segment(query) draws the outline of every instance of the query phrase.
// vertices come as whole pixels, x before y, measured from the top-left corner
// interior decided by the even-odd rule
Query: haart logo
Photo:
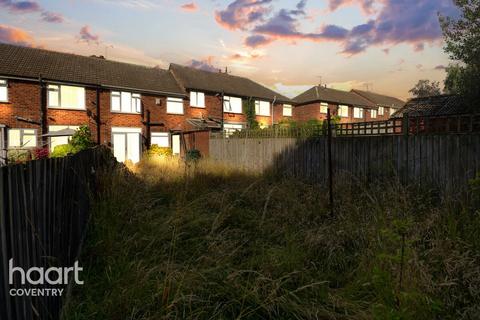
[[[21,286],[26,284],[42,286],[48,285],[57,286],[63,286],[68,284],[69,280],[69,274],[73,272],[73,278],[76,284],[81,285],[85,283],[79,279],[79,275],[83,268],[79,266],[78,261],[75,262],[73,267],[52,267],[45,269],[42,267],[32,267],[25,271],[22,267],[15,267],[13,258],[9,260],[9,282],[10,286],[14,286],[14,276],[19,274]],[[21,288],[19,289],[10,289],[10,296],[61,296],[65,288]]]

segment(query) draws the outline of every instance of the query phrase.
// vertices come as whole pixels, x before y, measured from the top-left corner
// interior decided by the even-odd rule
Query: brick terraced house
[[[376,93],[368,91],[365,91],[354,89],[351,91],[365,98],[371,102],[374,103],[377,108],[377,116],[381,119],[387,119],[393,115],[397,111],[405,105],[405,102],[397,98]]]

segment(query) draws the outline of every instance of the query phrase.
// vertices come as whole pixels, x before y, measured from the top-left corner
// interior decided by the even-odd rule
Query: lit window
[[[167,97],[167,113],[174,114],[182,114],[184,113],[183,106],[183,100],[180,98]]]
[[[128,92],[124,92],[112,91],[111,94],[111,110],[116,112],[129,113],[141,113],[141,96],[142,95]]]
[[[292,115],[292,105],[284,104],[283,107],[283,116],[286,116],[291,117]]]
[[[36,129],[8,129],[8,147],[25,148],[31,148],[37,146],[37,142]]]
[[[165,132],[152,132],[151,135],[151,145],[156,145],[160,147],[168,147],[170,146],[169,139],[169,133]]]
[[[320,106],[320,113],[327,114],[328,112],[328,103],[321,103]]]
[[[349,115],[349,107],[345,105],[339,105],[338,108],[338,115],[341,117],[348,117]]]
[[[0,79],[0,102],[7,102],[8,100],[8,85],[6,80],[4,80]]]
[[[355,107],[354,108],[354,118],[358,119],[362,119],[364,115],[364,111],[363,108]]]
[[[383,114],[384,116],[384,107],[379,107],[378,110],[378,115],[382,116]]]
[[[85,88],[81,87],[70,86],[60,85],[48,85],[48,106],[56,108],[77,109],[85,109]]]
[[[374,119],[377,117],[377,110],[372,109],[371,112],[371,118]]]
[[[205,108],[205,94],[202,92],[196,92],[192,91],[191,93],[190,91],[190,106],[196,107]]]
[[[255,111],[256,115],[263,116],[270,116],[270,102],[266,101],[262,101],[256,100],[255,103]]]
[[[50,137],[49,140],[49,146],[51,151],[53,151],[54,150],[56,146],[61,145],[68,144],[70,140],[71,136],[72,135],[69,135],[65,136],[60,136]],[[79,126],[58,125],[57,125],[52,125],[48,127],[49,134],[50,133],[66,129],[78,130]]]
[[[225,136],[227,136],[227,137],[238,131],[239,131],[243,130],[244,126],[243,124],[225,123],[223,127],[224,127]]]
[[[234,97],[224,96],[224,110],[225,112],[234,113],[242,113],[242,99],[240,98]]]

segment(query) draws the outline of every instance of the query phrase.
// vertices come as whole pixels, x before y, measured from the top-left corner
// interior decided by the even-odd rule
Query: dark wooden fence
[[[107,148],[100,147],[83,151],[75,155],[62,158],[37,160],[22,164],[0,167],[0,320],[59,319],[63,299],[67,293],[65,289],[62,297],[46,296],[10,296],[10,290],[16,288],[40,288],[36,285],[20,285],[18,273],[13,285],[9,285],[9,260],[13,257],[15,266],[22,267],[25,271],[32,267],[48,268],[53,267],[71,267],[78,256],[86,229],[90,207],[90,196],[95,193],[96,184],[95,180],[97,170],[103,166],[113,164],[111,153]]]
[[[399,119],[400,124],[391,122],[384,127],[384,134],[372,133],[365,124],[343,125],[341,134],[338,127],[332,138],[332,171],[335,178],[349,176],[359,179],[372,180],[384,176],[398,176],[401,180],[429,182],[447,189],[462,187],[480,171],[480,130],[474,130],[479,127],[473,122],[447,120],[451,123],[443,125],[450,125],[456,131],[428,133],[420,130],[420,125],[415,125],[427,122],[408,119],[408,126]],[[210,141],[210,158],[235,167],[255,172],[262,172],[268,170],[281,174],[304,178],[326,183],[329,175],[328,164],[328,138],[323,134],[308,136],[296,135],[289,137],[285,134],[278,135],[272,130],[270,134],[262,133],[263,136],[257,136],[252,132],[233,135],[227,138],[212,134]],[[457,123],[459,126],[452,126],[451,122]],[[435,121],[437,130],[440,122]]]

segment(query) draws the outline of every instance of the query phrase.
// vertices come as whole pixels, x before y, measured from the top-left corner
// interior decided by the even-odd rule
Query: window
[[[142,95],[128,92],[111,91],[111,110],[116,112],[129,113],[141,113],[141,96]]]
[[[231,135],[235,132],[237,131],[241,131],[244,127],[244,125],[242,124],[226,123],[224,124],[224,128],[225,136],[227,137]]]
[[[225,112],[234,113],[242,113],[242,99],[240,98],[234,97],[224,96],[224,110]]]
[[[291,117],[292,115],[292,105],[284,104],[283,107],[283,116],[286,116]]]
[[[51,137],[49,138],[49,142],[50,150],[52,151],[54,150],[56,146],[61,145],[68,144],[71,137],[71,135],[67,135],[65,136],[61,136]],[[80,127],[79,126],[59,125],[52,125],[48,127],[49,133],[67,129],[76,130]]]
[[[81,87],[70,86],[62,85],[48,85],[48,106],[55,108],[78,109],[85,109],[85,88]]]
[[[382,115],[380,116],[384,115],[384,107],[379,107],[378,110],[378,115]]]
[[[256,100],[255,103],[255,111],[256,115],[263,116],[270,116],[270,102],[266,101],[262,101]]]
[[[168,97],[167,100],[167,113],[174,114],[182,114],[184,113],[183,106],[183,100],[180,98],[176,98]]]
[[[10,147],[27,148],[36,147],[37,145],[36,129],[8,129],[8,146]]]
[[[202,108],[205,108],[205,94],[202,92],[197,92],[191,91],[190,94],[190,106]]]
[[[364,110],[363,108],[355,107],[354,108],[354,118],[358,119],[362,119],[364,116]]]
[[[345,105],[339,105],[338,108],[338,115],[341,117],[348,117],[349,115],[349,107]]]
[[[169,133],[165,132],[155,132],[151,133],[151,145],[157,145],[160,147],[168,147],[170,146],[169,139]]]
[[[371,118],[374,119],[377,117],[377,110],[372,109],[371,112]]]
[[[328,103],[321,103],[320,106],[320,113],[327,114],[328,112]]]
[[[0,79],[0,102],[7,102],[8,100],[8,84],[6,80]]]

